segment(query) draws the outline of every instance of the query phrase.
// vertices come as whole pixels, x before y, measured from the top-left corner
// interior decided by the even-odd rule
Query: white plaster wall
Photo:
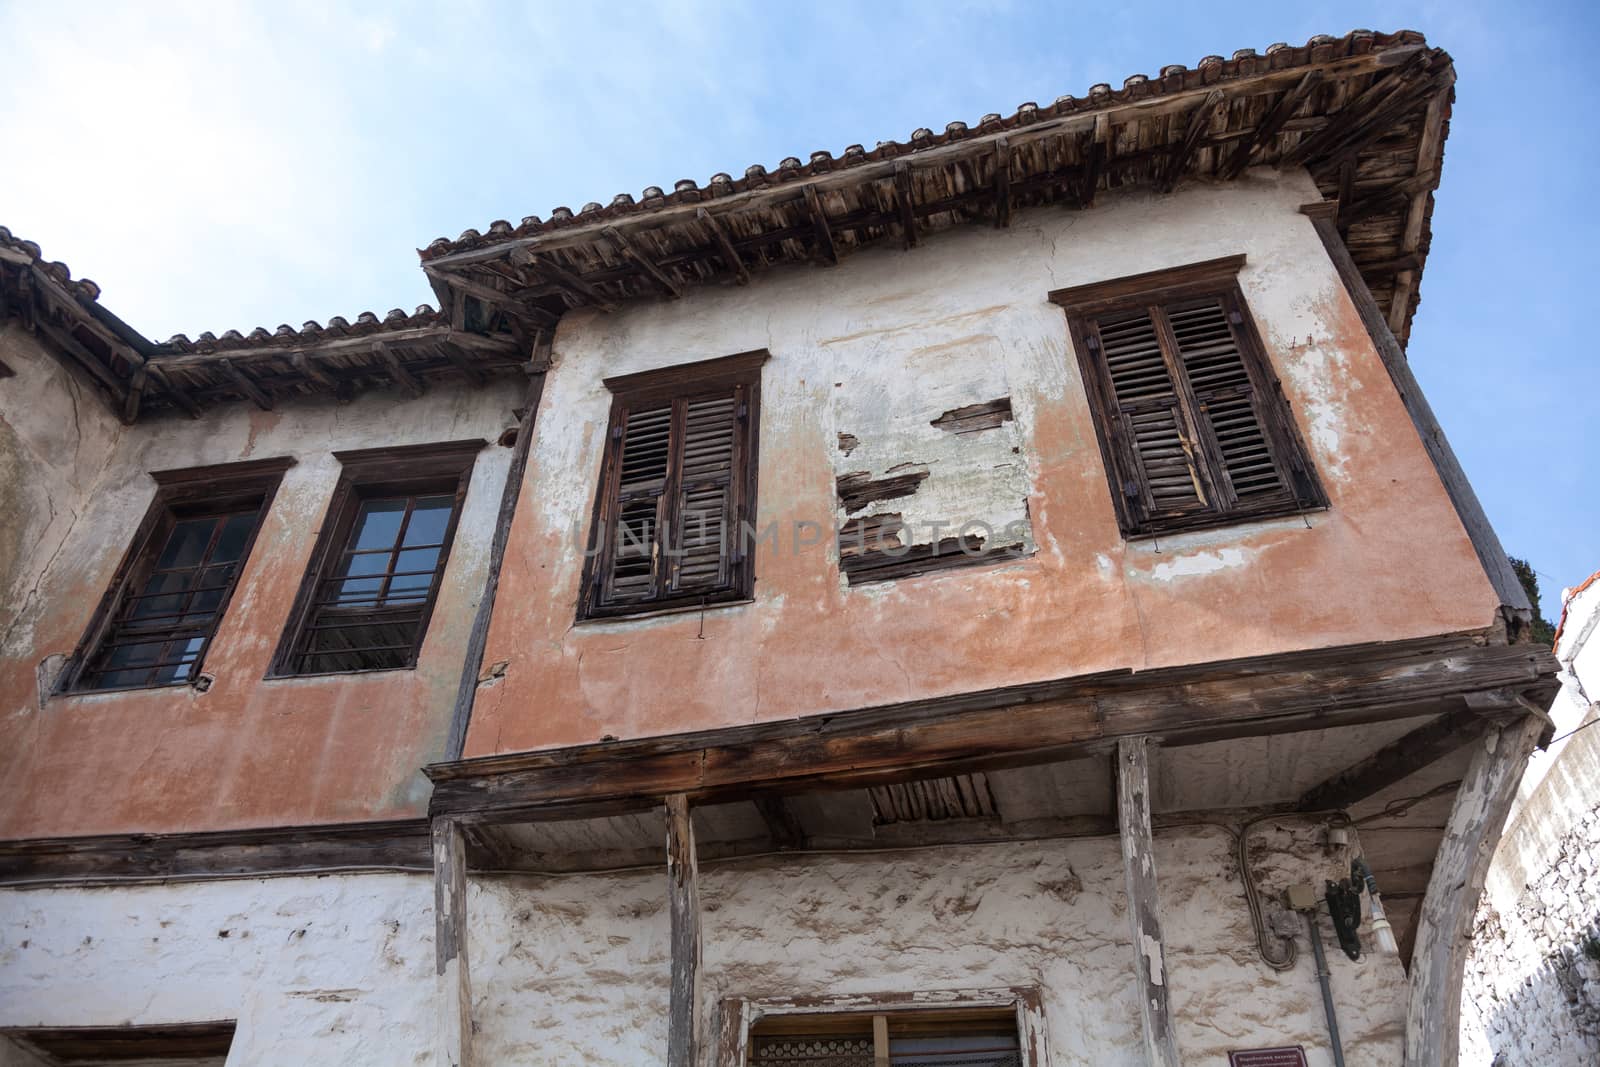
[[[0,891],[0,1026],[113,1025],[237,1018],[239,1028],[227,1067],[323,1063],[373,1067],[428,1062],[435,1019],[430,877],[425,875],[375,874],[245,880],[147,887]],[[1099,839],[972,846],[849,856],[784,857],[709,864],[702,869],[705,1025],[712,1033],[722,997],[1042,986],[1053,1063],[1136,1067],[1143,1064],[1117,842]],[[669,954],[664,869],[606,875],[497,877],[475,881],[469,894],[470,954],[478,1048],[484,1063],[500,1067],[654,1067],[664,1046]],[[1190,1064],[1219,1062],[1227,1049],[1303,1043],[1312,1067],[1330,1067],[1319,996],[1306,945],[1296,969],[1277,975],[1258,961],[1227,831],[1202,826],[1156,839],[1179,1049]],[[1404,981],[1393,959],[1370,956],[1352,965],[1330,944],[1334,986],[1350,1067],[1389,1065],[1398,1058]],[[1317,827],[1294,821],[1260,826],[1252,838],[1257,875],[1270,895],[1292,881],[1317,882],[1348,864],[1345,855],[1324,855]]]
[[[1473,1067],[1520,1067],[1585,1067],[1600,1062],[1600,727],[1578,728],[1596,720],[1600,679],[1600,581],[1566,597],[1563,630],[1555,652],[1563,665],[1562,688],[1550,711],[1560,734],[1572,734],[1532,760],[1490,870],[1476,919],[1472,951],[1464,981],[1461,1032],[1461,1063]]]

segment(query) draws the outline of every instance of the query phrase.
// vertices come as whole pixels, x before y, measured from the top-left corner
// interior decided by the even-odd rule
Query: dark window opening
[[[749,598],[754,583],[749,550],[754,521],[760,365],[768,355],[763,351],[607,381],[614,398],[584,584],[582,615],[600,617]]]
[[[1290,514],[1327,506],[1235,278],[1242,256],[1053,294],[1051,298],[1067,308],[1121,527],[1126,535],[1150,534]]]
[[[474,460],[484,442],[472,441],[447,445],[337,453],[345,468],[296,605],[273,674],[290,675],[414,668],[442,580]]]
[[[0,1031],[0,1042],[8,1040],[44,1064],[71,1067],[149,1067],[183,1064],[189,1067],[224,1067],[235,1031],[235,1022],[229,1021],[198,1023],[109,1027],[22,1028]]]
[[[271,460],[219,467],[156,473],[157,494],[85,637],[62,677],[62,689],[81,691],[148,688],[193,682],[221,621],[287,460]]]

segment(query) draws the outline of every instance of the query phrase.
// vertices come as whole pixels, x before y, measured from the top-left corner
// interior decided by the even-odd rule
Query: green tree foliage
[[[1555,629],[1552,623],[1545,619],[1540,602],[1540,590],[1537,576],[1528,561],[1510,556],[1510,562],[1532,605],[1533,615],[1531,629],[1533,643],[1549,646],[1553,646],[1555,638]]]

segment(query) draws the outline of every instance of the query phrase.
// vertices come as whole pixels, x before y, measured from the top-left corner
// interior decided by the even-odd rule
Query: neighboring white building
[[[1577,588],[1564,591],[1562,620],[1555,645],[1563,687],[1550,711],[1558,740],[1532,758],[1491,868],[1477,919],[1464,992],[1462,1062],[1477,1067],[1587,1067],[1600,1062],[1600,728],[1588,728],[1600,718],[1600,577],[1599,571]]]

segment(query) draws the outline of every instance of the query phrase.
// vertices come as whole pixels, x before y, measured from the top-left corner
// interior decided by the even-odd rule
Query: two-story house
[[[1452,1063],[1465,934],[1518,772],[1541,735],[1555,661],[1526,642],[1528,603],[1406,364],[1454,89],[1451,59],[1415,34],[1358,32],[1219,57],[892,141],[691,180],[433,242],[420,255],[440,308],[152,343],[102,307],[97,288],[0,230],[0,588],[0,1065],[128,1062],[862,1067]]]

